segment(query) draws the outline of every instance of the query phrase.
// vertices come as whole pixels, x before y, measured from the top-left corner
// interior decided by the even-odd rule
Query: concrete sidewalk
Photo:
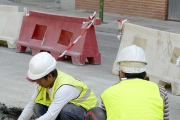
[[[111,33],[119,35],[118,26],[117,20],[122,19],[128,19],[130,23],[136,24],[138,25],[147,27],[160,30],[169,32],[176,33],[180,34],[180,22],[172,21],[165,21],[154,19],[139,17],[124,16],[116,14],[114,14],[104,13],[104,23],[103,23],[100,25],[96,26],[96,31]],[[15,2],[3,0],[0,0],[0,4],[5,5],[19,6],[19,11],[23,11],[23,7],[27,7],[28,10],[33,10],[46,12],[51,13],[66,15],[72,16],[83,17],[88,17],[88,16],[93,14],[93,12],[88,12],[84,10],[66,10],[60,9],[60,3],[55,3],[54,1],[50,2]],[[97,13],[96,17],[99,17],[98,10]]]

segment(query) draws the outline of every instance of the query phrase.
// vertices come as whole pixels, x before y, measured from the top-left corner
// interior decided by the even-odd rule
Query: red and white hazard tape
[[[24,9],[24,14],[25,16],[29,16],[29,13],[26,7]]]
[[[120,35],[119,35],[116,37],[120,40],[122,38],[123,32],[124,23],[129,22],[128,19],[119,19],[121,20],[117,20],[119,24],[120,31]]]
[[[91,21],[87,22],[83,22],[82,28],[86,28],[76,40],[70,44],[66,50],[57,58],[56,57],[56,61],[60,58],[62,58],[68,51],[69,50],[71,49],[73,45],[77,43],[81,37],[82,37],[91,26],[94,25],[94,19],[96,15],[96,12],[94,12],[93,16],[89,16],[89,20]]]

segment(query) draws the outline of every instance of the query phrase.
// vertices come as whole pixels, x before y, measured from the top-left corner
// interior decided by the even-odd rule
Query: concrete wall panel
[[[144,49],[146,53],[146,57],[148,62],[147,67],[147,72],[150,79],[151,80],[160,84],[161,82],[166,83],[170,83],[172,86],[172,90],[173,94],[178,95],[180,95],[179,86],[180,88],[180,66],[177,66],[176,63],[177,58],[180,56],[180,35],[178,34],[171,33],[153,29],[139,26],[134,24],[126,23],[124,27],[124,33],[122,39],[117,56],[118,56],[121,49],[127,46],[134,44]],[[114,73],[112,74],[118,75],[118,71],[119,67],[116,61],[117,60],[115,60],[112,72]]]
[[[5,10],[0,12],[0,40],[3,41],[7,41],[8,47],[9,48],[15,48],[15,44],[18,39],[20,31],[22,20],[24,14],[23,12],[19,12],[15,9],[13,9],[18,7],[16,6],[11,6],[7,6],[7,9],[6,8],[5,6],[1,6],[0,5],[0,10],[1,8],[2,7]],[[15,10],[14,11],[10,11],[10,9],[12,7],[12,9],[11,10]],[[7,10],[6,12],[5,9],[6,10]]]
[[[14,12],[18,12],[18,6],[10,6],[4,5],[0,5],[0,11],[5,11]]]

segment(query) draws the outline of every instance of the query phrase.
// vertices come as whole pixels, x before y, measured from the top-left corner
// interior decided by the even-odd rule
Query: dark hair
[[[55,69],[49,73],[50,75],[51,73],[53,77],[57,77],[57,70]],[[48,76],[48,73],[47,75],[42,78],[45,78],[45,80]]]
[[[127,79],[132,78],[137,78],[144,79],[146,75],[146,72],[141,72],[143,73],[125,73],[125,76]]]

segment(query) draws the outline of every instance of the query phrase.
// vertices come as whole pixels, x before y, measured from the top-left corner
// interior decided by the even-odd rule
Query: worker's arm
[[[163,100],[164,106],[164,120],[169,120],[169,106],[168,95],[166,90],[163,86],[159,85],[160,94]]]
[[[48,109],[48,110],[44,115],[37,119],[38,120],[55,120],[63,107],[70,101],[73,99],[77,98],[79,96],[80,92],[80,90],[72,86],[68,85],[64,85],[62,86],[56,91],[54,99]]]
[[[35,91],[33,95],[28,103],[19,117],[18,120],[29,120],[33,114],[33,110],[35,103],[36,102],[34,102],[36,97],[38,93],[38,90],[36,85]]]

